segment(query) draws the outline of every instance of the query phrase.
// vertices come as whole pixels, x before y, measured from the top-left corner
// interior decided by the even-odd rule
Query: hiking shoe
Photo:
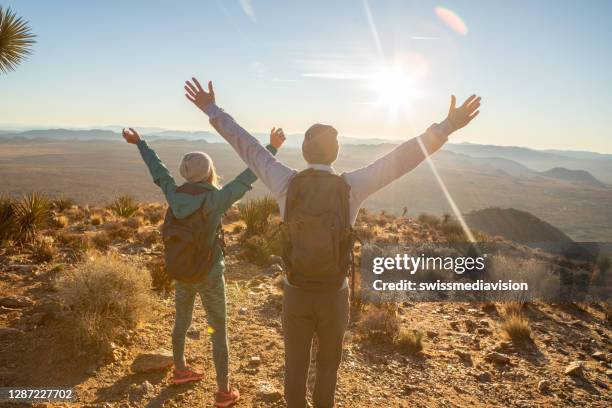
[[[238,401],[240,396],[240,395],[237,389],[232,389],[228,392],[218,391],[216,394],[214,406],[220,408],[229,407],[234,404]]]
[[[173,384],[179,384],[196,381],[200,381],[204,378],[204,374],[193,371],[190,366],[186,366],[185,369],[174,369],[174,377],[172,381]]]

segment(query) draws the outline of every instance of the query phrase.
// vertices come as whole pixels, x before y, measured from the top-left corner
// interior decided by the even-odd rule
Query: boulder
[[[31,306],[35,303],[32,300],[25,296],[11,295],[13,296],[4,296],[0,297],[0,306],[3,306],[7,308],[19,309]]]
[[[139,373],[143,373],[155,371],[160,371],[169,369],[173,364],[173,359],[171,351],[161,349],[151,353],[140,354],[134,361],[131,367],[133,372]]]
[[[563,374],[574,377],[578,377],[580,378],[584,376],[583,363],[582,361],[573,361],[575,362],[571,362],[565,369]]]
[[[507,355],[496,352],[490,352],[485,356],[485,360],[493,362],[497,364],[508,364],[510,363],[510,359]]]

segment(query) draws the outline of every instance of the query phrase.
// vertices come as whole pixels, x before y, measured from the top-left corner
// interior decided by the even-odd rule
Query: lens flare
[[[438,18],[448,27],[452,30],[461,35],[467,35],[468,31],[468,28],[464,21],[455,13],[449,9],[444,7],[439,6],[435,8],[435,12]]]

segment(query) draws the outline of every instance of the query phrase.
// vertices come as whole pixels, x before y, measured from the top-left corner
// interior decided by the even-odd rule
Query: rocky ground
[[[346,341],[346,353],[340,372],[337,395],[338,407],[516,407],[581,406],[608,407],[612,405],[611,379],[612,375],[612,328],[600,304],[560,305],[526,304],[524,313],[529,322],[533,343],[516,344],[504,337],[500,324],[502,318],[500,305],[457,303],[402,303],[397,313],[401,326],[424,332],[424,351],[416,354],[403,353],[390,343],[365,341],[357,328],[359,311],[355,309]],[[147,321],[120,336],[106,355],[94,355],[85,350],[75,350],[52,282],[75,261],[74,248],[64,248],[56,238],[59,252],[51,262],[36,262],[29,251],[6,246],[0,250],[0,387],[75,387],[78,403],[43,403],[38,406],[125,407],[179,407],[212,406],[215,383],[205,315],[199,303],[188,335],[187,354],[191,363],[208,374],[201,383],[171,386],[170,334],[174,315],[172,294],[155,293],[155,305]],[[282,292],[278,285],[281,266],[261,267],[245,262],[240,254],[239,235],[233,225],[228,225],[228,253],[226,259],[232,382],[243,394],[239,407],[282,407],[283,347],[280,317]],[[132,225],[133,236],[115,239],[108,247],[144,270],[161,257],[160,243],[142,244],[146,233],[155,234],[155,222]],[[412,221],[398,219],[379,223],[379,233],[411,235],[417,239],[435,239],[437,232]],[[68,213],[69,225],[61,228],[90,237],[109,227],[102,223],[96,227],[87,220],[76,220]]]

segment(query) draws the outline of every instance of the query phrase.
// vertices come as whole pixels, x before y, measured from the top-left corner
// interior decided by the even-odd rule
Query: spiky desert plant
[[[35,36],[28,25],[29,22],[18,16],[9,8],[4,9],[0,5],[0,72],[5,73],[12,71],[32,53],[32,46],[35,42]]]
[[[109,209],[119,217],[128,218],[135,214],[139,208],[138,204],[133,197],[128,195],[124,195],[117,198],[113,201],[109,207]]]
[[[71,198],[64,195],[61,195],[61,196],[54,199],[52,203],[54,208],[61,212],[71,208],[75,205],[75,201]]]
[[[49,199],[45,196],[38,193],[33,193],[24,196],[22,200],[15,205],[16,238],[22,242],[29,242],[34,239],[39,229],[45,226],[48,222],[51,216]]]
[[[270,216],[278,211],[278,207],[275,200],[269,196],[265,196],[258,199],[253,199],[239,205],[238,209],[241,219],[246,223],[246,235],[248,236],[261,234],[266,231],[268,224],[268,220]]]
[[[0,196],[0,243],[12,237],[15,230],[15,203],[13,199],[7,196]]]

